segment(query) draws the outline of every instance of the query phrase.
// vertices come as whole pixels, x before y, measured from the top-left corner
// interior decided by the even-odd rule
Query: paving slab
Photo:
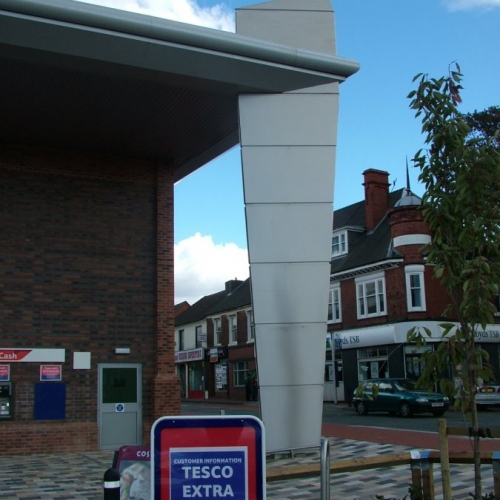
[[[103,474],[111,466],[113,459],[113,451],[56,455],[0,456],[0,500],[97,500],[103,498]],[[411,482],[411,471],[409,466],[399,466],[347,473],[339,473],[331,476],[331,499],[372,500],[378,495],[384,495],[386,499],[402,500],[408,493],[408,488]],[[332,461],[375,456],[409,451],[416,448],[397,444],[381,443],[333,437],[330,441],[330,457]],[[267,498],[279,500],[293,499],[302,500],[320,499],[320,477],[297,480],[271,482],[267,484]],[[454,500],[470,499],[470,494],[473,488],[473,466],[451,465],[451,472]],[[294,457],[268,457],[267,468],[299,463],[319,463],[319,451],[296,453]],[[483,492],[493,491],[492,466],[483,466]],[[440,467],[434,466],[434,475],[436,490],[436,499],[442,498]]]

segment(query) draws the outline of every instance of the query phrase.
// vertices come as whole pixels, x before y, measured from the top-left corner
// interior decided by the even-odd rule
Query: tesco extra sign
[[[265,467],[264,428],[262,423],[258,418],[251,416],[220,416],[180,417],[162,417],[153,424],[151,435],[153,500],[211,499],[254,500],[265,500]]]

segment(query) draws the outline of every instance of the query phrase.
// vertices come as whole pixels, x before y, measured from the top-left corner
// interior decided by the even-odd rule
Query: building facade
[[[349,401],[358,384],[367,379],[387,376],[418,378],[422,368],[420,359],[424,349],[433,349],[441,339],[440,323],[454,321],[451,317],[443,318],[443,312],[448,304],[446,292],[434,277],[432,266],[428,265],[421,247],[430,242],[431,236],[419,209],[420,201],[408,188],[389,192],[388,172],[371,169],[364,172],[365,200],[334,212],[332,244],[332,259],[328,310],[327,361],[325,369],[325,399],[333,401]],[[487,351],[496,374],[500,374],[500,324],[491,324],[483,331],[478,332],[478,345]],[[432,333],[427,346],[419,349],[406,341],[408,332],[412,327],[425,328]],[[453,377],[453,366],[449,375]]]
[[[188,381],[187,385],[188,390],[183,392],[182,396],[189,399],[198,398],[208,398],[238,400],[250,399],[255,401],[258,397],[257,388],[258,380],[254,344],[255,338],[250,295],[250,279],[244,281],[232,280],[225,283],[225,290],[202,298],[176,319],[176,357],[177,369],[182,381],[184,377]],[[202,339],[197,348],[203,350],[203,354],[193,350],[194,339],[200,339],[196,332],[203,332]],[[197,354],[203,356],[198,359]],[[193,321],[195,314],[197,319]],[[182,338],[186,339],[181,343]]]

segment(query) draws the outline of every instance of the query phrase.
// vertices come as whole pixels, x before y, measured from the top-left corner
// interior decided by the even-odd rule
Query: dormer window
[[[347,231],[344,230],[340,232],[334,233],[332,237],[332,258],[349,253],[348,252],[347,237]]]

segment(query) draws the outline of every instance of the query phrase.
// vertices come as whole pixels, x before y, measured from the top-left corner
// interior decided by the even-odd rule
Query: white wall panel
[[[248,147],[242,149],[242,161],[245,166],[243,173],[245,204],[259,203],[296,202],[333,202],[333,185],[335,158],[336,151],[334,146],[312,147],[299,147],[285,146],[283,147]]]
[[[259,22],[263,13],[251,8],[244,11],[244,19],[240,18],[237,10],[237,25],[238,33],[258,39],[271,41],[285,45],[298,46],[304,49],[316,52],[330,53],[335,52],[335,42],[333,26],[334,22],[333,12],[327,12],[319,10],[304,11],[299,18],[294,11],[271,11],[266,14],[266,23]],[[305,8],[313,8],[319,3],[315,0],[307,0]],[[311,33],[321,30],[326,34],[322,37],[311,37]],[[285,30],[280,28],[285,22],[289,29]],[[322,0],[323,8],[326,2]]]
[[[266,447],[268,452],[319,446],[321,433],[326,324],[330,268],[333,188],[339,94],[337,84],[299,90],[284,94],[239,96],[240,136],[254,317],[256,328],[256,346],[262,418],[266,429]],[[320,53],[335,54],[334,18],[330,0],[276,0],[239,9],[237,13],[237,33]]]
[[[299,204],[263,204],[247,205],[246,210],[247,229],[250,234],[259,235],[248,241],[250,263],[327,261],[331,255],[331,232],[324,229],[332,226],[332,205],[328,203],[322,203],[308,204],[303,203]]]
[[[320,445],[322,421],[323,389],[323,384],[317,385],[286,386],[276,387],[263,387],[260,391],[260,395],[262,415],[266,430],[266,443],[267,451],[274,451],[307,448]]]
[[[326,324],[329,282],[329,262],[319,262],[317,263],[288,263],[266,264],[251,264],[252,293],[253,299],[254,319],[255,323],[314,323],[324,321],[326,330]]]
[[[306,324],[292,324],[270,325],[258,324],[256,328],[258,366],[261,388],[266,384],[275,386],[300,385],[322,385],[324,380],[324,366],[326,329],[324,323],[308,323]]]
[[[280,95],[243,95],[239,97],[240,117],[240,132],[241,146],[268,145],[272,146],[293,145],[335,145],[337,136],[336,117],[338,113],[338,100],[337,95],[321,94],[284,94]]]

